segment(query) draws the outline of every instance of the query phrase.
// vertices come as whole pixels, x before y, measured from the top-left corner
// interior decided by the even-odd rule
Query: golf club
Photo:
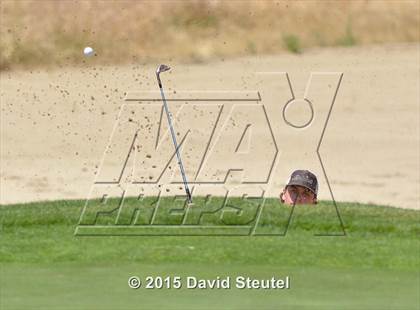
[[[163,72],[170,70],[170,67],[166,65],[162,64],[160,65],[159,65],[156,71],[156,74],[159,86],[164,107],[167,117],[174,146],[178,162],[183,180],[185,191],[187,195],[189,204],[190,203],[192,203],[192,199],[184,169],[180,154],[178,145],[173,127],[171,117],[164,93],[160,77],[160,73]]]

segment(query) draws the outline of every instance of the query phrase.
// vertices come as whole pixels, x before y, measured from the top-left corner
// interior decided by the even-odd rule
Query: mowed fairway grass
[[[0,309],[7,309],[382,309],[420,309],[420,212],[389,207],[344,203],[337,203],[346,231],[346,236],[331,236],[342,232],[333,204],[329,202],[322,202],[315,207],[296,206],[286,234],[286,229],[291,208],[279,205],[276,199],[268,199],[260,218],[261,231],[265,234],[277,234],[271,236],[74,236],[85,201],[62,201],[1,206],[0,264]],[[231,277],[233,287],[236,276],[241,276],[259,279],[282,278],[289,276],[291,288],[274,290],[228,289],[185,289],[186,276],[208,279]],[[126,283],[132,274],[143,279],[147,276],[180,276],[184,285],[182,289],[130,289]],[[231,205],[246,210],[223,215],[223,225],[234,225],[236,220],[243,221],[250,204],[239,199],[231,201]],[[220,224],[220,214],[218,210],[201,218],[204,225]],[[111,213],[97,218],[105,224],[115,222],[115,214]],[[196,197],[195,206],[198,210],[205,199]],[[166,220],[175,225],[177,218],[167,215]],[[165,214],[159,220],[165,223]]]

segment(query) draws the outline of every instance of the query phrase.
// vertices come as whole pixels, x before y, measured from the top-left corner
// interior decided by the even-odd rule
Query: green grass
[[[283,43],[285,47],[288,51],[293,53],[298,54],[302,52],[301,44],[298,36],[294,35],[285,35],[283,38]]]
[[[321,202],[317,207],[297,206],[286,236],[107,236],[93,237],[75,236],[74,233],[85,201],[57,201],[53,202],[0,206],[1,233],[0,238],[0,309],[264,309],[418,309],[420,305],[420,238],[420,211],[350,203],[337,203],[346,229],[347,236],[313,236],[318,233],[339,233],[340,225],[331,202]],[[176,275],[184,277],[191,275],[208,279],[218,276],[248,276],[260,279],[289,276],[291,280],[291,290],[213,290],[163,289],[159,290],[129,289],[126,282],[131,274],[143,278],[147,275],[160,276]],[[280,205],[274,200],[268,200],[261,216],[261,227],[265,233],[283,234],[291,208]],[[220,216],[217,212],[203,217],[202,221],[207,225],[220,225]],[[111,214],[97,218],[100,224],[113,223],[115,216]],[[160,218],[176,224],[179,217],[163,212]],[[251,209],[255,207],[238,199],[231,201],[232,205]],[[223,216],[225,222],[235,223],[235,217],[230,214]],[[195,198],[196,209],[203,205],[204,198]],[[169,198],[163,202],[163,210],[168,209],[172,202]],[[244,210],[243,215],[252,224],[253,217]],[[146,209],[154,199],[144,199],[143,205]],[[133,199],[126,202],[129,206],[136,203]],[[217,205],[221,200],[215,199],[212,204]],[[118,200],[110,199],[110,206]]]
[[[353,46],[357,44],[357,41],[353,33],[352,26],[350,19],[349,19],[347,23],[345,34],[339,39],[337,41],[337,45],[346,46]]]

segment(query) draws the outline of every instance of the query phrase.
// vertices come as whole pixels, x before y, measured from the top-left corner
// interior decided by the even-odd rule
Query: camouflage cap
[[[307,170],[295,170],[290,177],[286,185],[286,186],[295,185],[302,186],[307,188],[312,191],[316,196],[318,192],[318,183],[317,178],[314,174]]]

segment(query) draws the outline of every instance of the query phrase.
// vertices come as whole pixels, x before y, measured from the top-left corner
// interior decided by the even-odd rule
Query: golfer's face
[[[302,186],[290,185],[292,186],[287,186],[286,190],[283,197],[285,203],[290,204],[288,205],[301,204],[314,204],[315,202],[315,196],[313,192],[312,192],[308,189]]]

